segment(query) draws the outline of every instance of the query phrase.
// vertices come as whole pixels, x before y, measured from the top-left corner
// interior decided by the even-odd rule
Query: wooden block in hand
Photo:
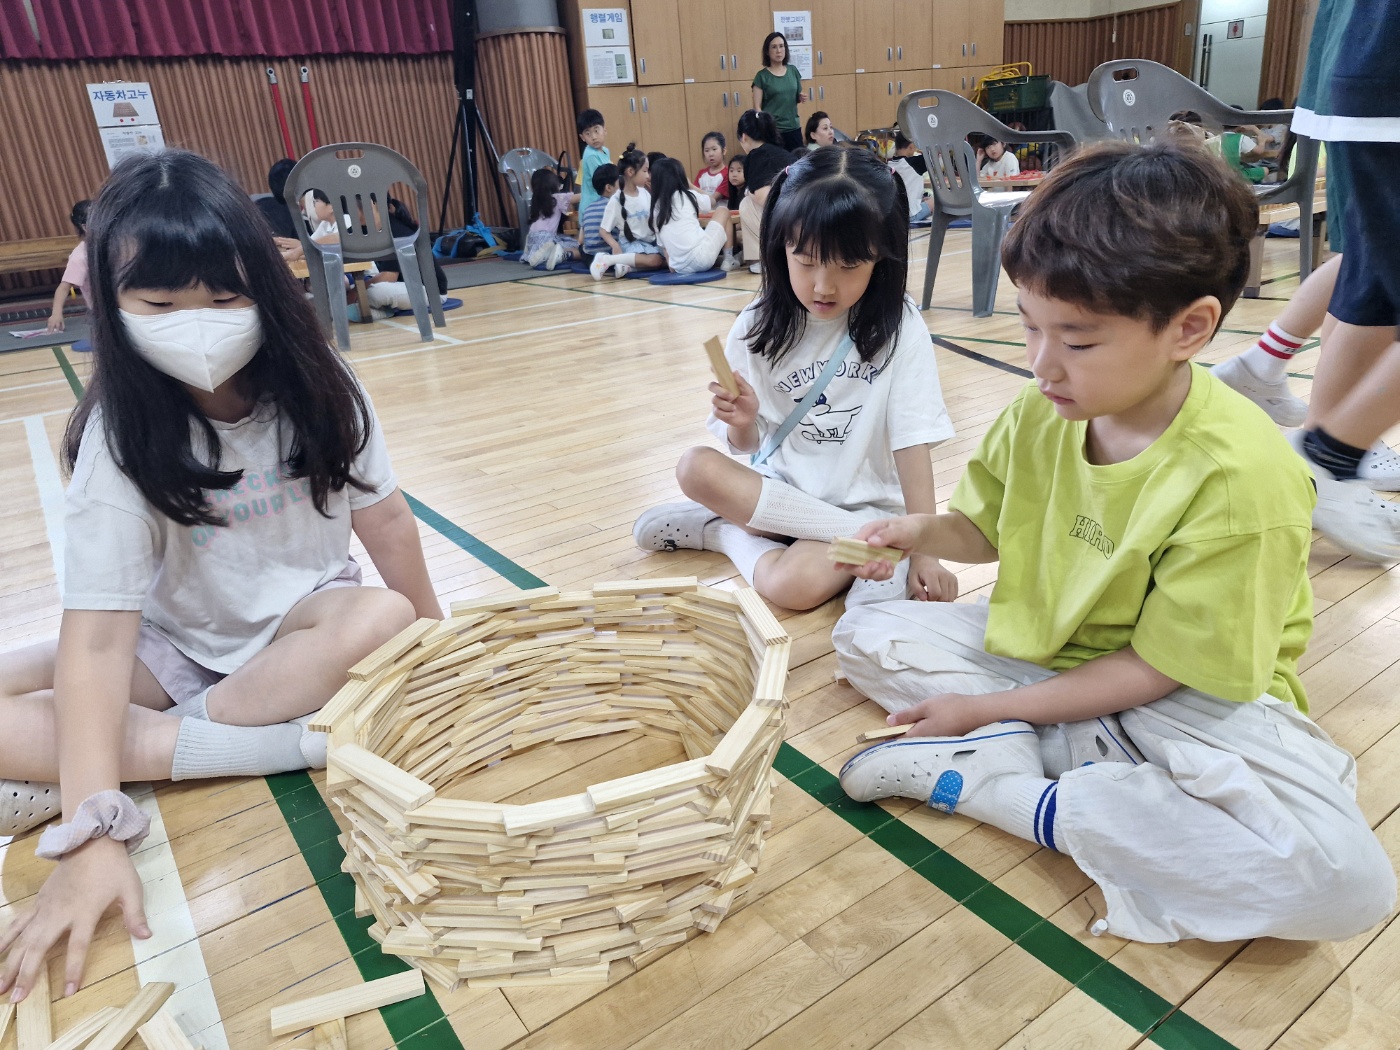
[[[861,744],[896,738],[907,734],[912,725],[906,724],[898,726],[863,732],[855,739]]]
[[[723,346],[717,337],[712,337],[704,345],[709,358],[711,367],[718,381],[731,396],[737,396],[740,391],[732,369],[726,359]]]
[[[862,565],[875,560],[887,560],[896,564],[905,557],[905,552],[897,548],[872,546],[864,541],[851,538],[839,538],[832,541],[828,551],[828,558],[833,562],[856,565]]]

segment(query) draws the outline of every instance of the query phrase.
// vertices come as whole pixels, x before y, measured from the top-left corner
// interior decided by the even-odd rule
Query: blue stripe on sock
[[[1058,852],[1053,833],[1056,811],[1058,780],[1049,787],[1042,798],[1045,803],[1043,822],[1043,831],[1044,841],[1041,843]]]
[[[1032,824],[1033,834],[1038,845],[1047,845],[1041,837],[1040,828],[1042,812],[1046,804],[1047,796],[1051,796],[1057,786],[1057,782],[1052,782],[1050,786],[1045,789],[1038,801]]]

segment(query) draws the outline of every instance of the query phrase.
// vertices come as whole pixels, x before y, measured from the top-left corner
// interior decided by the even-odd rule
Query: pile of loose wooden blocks
[[[719,591],[688,579],[604,583],[578,593],[542,588],[505,598],[455,604],[448,621],[421,620],[351,670],[351,680],[311,724],[331,734],[327,789],[341,812],[347,868],[357,884],[357,911],[376,918],[370,932],[388,952],[403,956],[441,986],[506,986],[607,980],[611,962],[627,958],[643,966],[657,950],[718,926],[755,874],[772,805],[771,766],[782,736],[790,640],[755,591]],[[684,748],[685,761],[590,786],[580,794],[524,805],[470,801],[471,775],[541,744],[630,731],[663,737]]]

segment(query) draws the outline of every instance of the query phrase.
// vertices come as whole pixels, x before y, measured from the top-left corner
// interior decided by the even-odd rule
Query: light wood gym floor
[[[830,633],[841,603],[783,619],[794,639],[788,735],[763,865],[745,903],[715,933],[674,948],[640,971],[616,962],[609,987],[461,990],[350,1019],[350,1048],[748,1048],[1242,1047],[1400,1047],[1400,924],[1391,923],[1340,945],[1272,941],[1143,945],[1087,934],[1103,899],[1069,859],[973,822],[899,801],[876,808],[845,803],[833,777],[860,731],[880,725],[881,711],[834,678]],[[724,334],[758,283],[744,271],[714,284],[671,288],[562,275],[459,291],[465,303],[431,346],[403,321],[353,327],[352,361],[375,399],[404,489],[414,498],[432,574],[444,602],[542,581],[565,588],[605,580],[693,574],[720,587],[737,583],[728,560],[711,553],[644,554],[632,545],[630,526],[641,509],[678,496],[672,470],[683,448],[707,441],[705,338]],[[311,1038],[271,1039],[268,1007],[393,971],[355,918],[318,774],[159,787],[157,832],[139,854],[155,941],[137,948],[110,917],[90,957],[87,988],[53,1007],[55,1033],[104,1005],[125,1003],[139,982],[170,979],[180,987],[170,1008],[206,1048],[311,1047]],[[1304,676],[1317,720],[1360,759],[1361,805],[1394,856],[1400,846],[1400,571],[1359,564],[1319,538],[1311,558],[1318,616]],[[0,518],[0,645],[8,647],[56,634],[63,523],[56,445],[87,362],[44,349],[0,357],[0,477],[8,494]],[[938,349],[944,394],[959,436],[932,451],[940,497],[947,498],[982,432],[1021,386],[1024,361],[1012,286],[1003,281],[995,317],[972,319],[967,234],[950,233],[929,330],[956,349]],[[558,764],[587,765],[588,783],[672,759],[628,734],[558,745],[547,762],[522,756],[512,789],[546,796]],[[1296,286],[1296,242],[1268,241],[1263,299],[1240,302],[1204,359],[1213,361],[1252,343]],[[5,914],[33,896],[48,871],[29,835],[1,848]],[[964,601],[990,589],[995,566],[962,568]],[[1306,398],[1316,349],[1298,356],[1293,389]],[[924,243],[916,233],[910,288],[922,287]],[[61,958],[49,962],[60,988]]]

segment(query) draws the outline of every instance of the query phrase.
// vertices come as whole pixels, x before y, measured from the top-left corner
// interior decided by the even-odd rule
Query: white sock
[[[792,486],[772,478],[765,477],[762,482],[762,490],[748,526],[767,532],[799,539],[829,540],[854,534],[866,521],[860,516],[827,503]]]
[[[751,534],[739,526],[716,517],[704,527],[702,539],[705,549],[724,553],[732,562],[746,581],[752,586],[754,581],[754,570],[759,560],[770,551],[786,549],[786,545],[779,541]]]
[[[1278,381],[1285,379],[1291,358],[1300,351],[1307,338],[1293,335],[1284,330],[1275,323],[1271,323],[1266,331],[1258,340],[1255,345],[1242,353],[1241,358],[1251,372],[1261,380]]]
[[[194,718],[206,721],[211,721],[207,711],[207,701],[209,692],[214,687],[210,686],[194,696],[176,704],[171,713],[183,718]]]
[[[636,268],[636,253],[630,252],[610,256],[611,263],[621,263],[632,268]]]
[[[233,726],[203,720],[197,717],[186,717],[181,719],[172,765],[171,780],[177,780],[229,776],[253,776],[305,769],[310,764],[301,746],[304,731],[301,726],[289,723],[256,727]]]
[[[994,778],[979,788],[973,796],[958,803],[956,811],[1024,839],[1059,850],[1054,834],[1058,781],[1028,774],[1006,773]]]

